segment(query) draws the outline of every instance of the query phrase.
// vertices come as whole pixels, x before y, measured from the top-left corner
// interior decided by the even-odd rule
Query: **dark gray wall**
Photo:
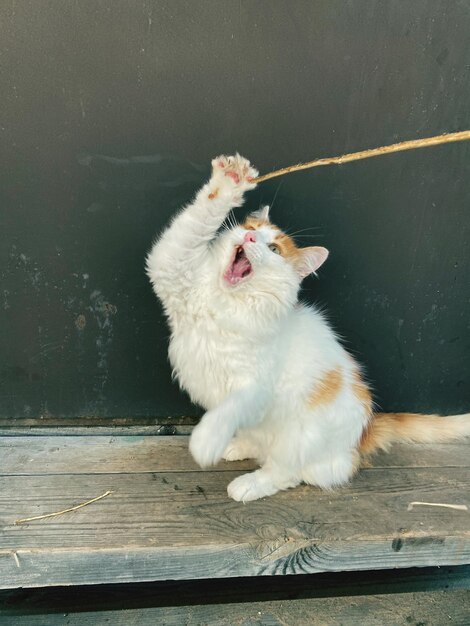
[[[70,0],[3,0],[0,7],[0,225],[1,231],[0,416],[127,416],[180,415],[197,411],[171,382],[166,357],[167,329],[144,272],[144,258],[153,237],[207,177],[211,156],[237,150],[251,159],[262,172],[301,161],[470,127],[470,5],[467,1],[305,0],[180,1]],[[457,144],[289,175],[261,185],[249,198],[249,208],[276,198],[273,215],[280,225],[295,230],[313,227],[301,241],[327,245],[332,254],[319,279],[306,281],[304,297],[327,306],[331,320],[350,348],[365,364],[381,405],[388,409],[459,411],[470,408],[470,144]]]

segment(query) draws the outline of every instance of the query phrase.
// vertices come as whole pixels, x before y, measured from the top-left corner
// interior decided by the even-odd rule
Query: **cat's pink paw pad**
[[[220,156],[213,159],[211,163],[213,169],[224,169],[228,164],[228,158],[224,156]]]
[[[236,172],[232,171],[227,171],[226,173],[225,171],[225,176],[228,176],[232,178],[237,184],[240,182],[240,178],[238,174]]]
[[[214,158],[211,163],[214,170],[223,170],[229,167],[230,166],[232,157],[228,157],[224,155],[221,155],[221,156]]]

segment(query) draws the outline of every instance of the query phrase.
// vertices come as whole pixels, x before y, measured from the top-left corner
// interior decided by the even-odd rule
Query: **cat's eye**
[[[273,253],[277,254],[281,254],[280,248],[276,245],[276,244],[272,243],[268,245],[268,247]]]

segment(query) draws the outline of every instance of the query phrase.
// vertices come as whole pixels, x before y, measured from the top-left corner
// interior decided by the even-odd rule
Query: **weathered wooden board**
[[[43,415],[38,418],[29,418],[25,417],[17,418],[10,417],[4,418],[0,417],[0,433],[7,432],[11,429],[20,431],[25,435],[29,430],[33,433],[42,429],[49,429],[49,434],[52,434],[52,429],[71,428],[81,428],[88,430],[99,428],[110,430],[115,430],[131,428],[151,427],[155,428],[179,426],[183,427],[196,425],[199,419],[196,415],[177,415],[146,417],[142,416],[104,417],[97,415],[90,417],[53,417],[49,415]]]
[[[445,463],[459,462],[460,467],[437,466],[436,461],[445,446],[423,448],[413,454],[406,446],[396,449],[394,455],[379,457],[381,463],[391,461],[393,466],[364,468],[349,486],[327,494],[307,485],[246,505],[231,501],[226,494],[227,483],[242,472],[240,465],[222,464],[216,471],[201,471],[193,465],[186,449],[187,439],[180,437],[56,437],[11,437],[3,440],[0,480],[0,588],[37,586],[304,573],[470,563],[470,512],[439,508],[417,508],[407,511],[409,502],[416,500],[470,505],[470,472],[466,445],[452,446]],[[17,519],[62,510],[108,491],[114,492],[99,502],[62,516],[15,525]],[[415,457],[422,464],[426,458],[429,466],[411,465]]]
[[[37,476],[5,477],[0,479],[0,546],[9,550],[26,549],[152,547],[213,545],[222,547],[245,544],[255,547],[261,560],[269,561],[315,541],[316,549],[322,553],[321,542],[381,541],[386,537],[397,540],[393,552],[397,554],[430,544],[435,551],[453,537],[470,538],[470,512],[419,507],[407,511],[408,502],[417,499],[433,502],[470,503],[470,470],[461,470],[458,479],[453,470],[408,469],[403,471],[387,470],[364,471],[352,485],[327,493],[310,486],[304,486],[244,505],[227,498],[226,482],[241,472],[206,472]],[[14,520],[64,509],[107,491],[114,492],[99,502],[62,516],[16,525]],[[276,543],[275,554],[271,554],[271,543]]]
[[[416,626],[452,624],[463,626],[470,622],[470,591],[452,591],[450,592],[412,593],[316,599],[305,599],[282,601],[217,604],[199,604],[191,606],[177,606],[91,612],[17,615],[11,616],[0,613],[3,626],[53,626],[66,624],[70,626],[95,626],[109,623],[115,626],[154,626],[159,623],[168,626],[287,626],[359,626],[409,625]]]
[[[157,471],[204,471],[195,464],[188,452],[188,437],[176,436],[162,437],[130,434],[121,436],[56,436],[42,437],[30,436],[0,437],[0,475],[69,473],[124,473]],[[371,467],[378,468],[409,467],[470,467],[470,446],[467,442],[458,444],[426,445],[405,445],[395,446],[389,454],[381,453],[371,459]],[[242,463],[220,463],[213,471],[225,471],[231,469],[254,468],[252,461]]]
[[[33,437],[82,436],[139,436],[143,435],[148,436],[159,436],[190,435],[195,426],[189,424],[175,425],[170,424],[154,425],[118,425],[114,426],[112,423],[108,425],[98,426],[89,426],[77,425],[67,426],[63,425],[59,426],[30,426],[26,427],[16,426],[0,426],[0,438],[7,437],[16,437],[29,436]]]

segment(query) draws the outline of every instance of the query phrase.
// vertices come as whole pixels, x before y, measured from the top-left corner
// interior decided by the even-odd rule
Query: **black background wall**
[[[193,414],[197,411],[171,382],[166,353],[168,331],[144,273],[144,258],[155,234],[207,178],[211,157],[239,150],[263,172],[296,162],[470,127],[470,4],[466,1],[308,0],[174,1],[84,0],[3,0],[0,6],[0,225],[1,229],[0,412],[1,417],[70,416],[159,416]],[[382,408],[449,412],[470,410],[470,144],[456,144],[294,174],[265,183],[249,196],[248,209],[275,199],[273,219],[290,230],[310,228],[299,241],[328,246],[332,255],[317,280],[307,280],[303,297],[327,306],[332,323],[366,367]]]

